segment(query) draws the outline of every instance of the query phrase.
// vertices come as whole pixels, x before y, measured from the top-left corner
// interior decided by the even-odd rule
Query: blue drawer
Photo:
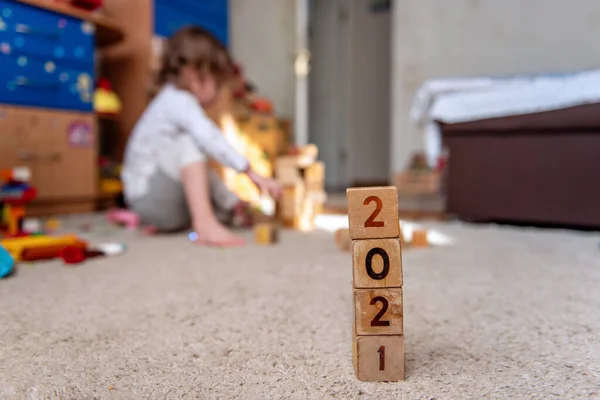
[[[10,54],[0,54],[0,103],[29,106],[93,112],[94,70],[92,63],[86,66],[71,62],[46,60],[38,57]]]
[[[31,6],[11,0],[0,0],[0,51],[17,54],[41,56],[50,60],[66,60],[83,64],[94,64],[94,26],[89,22],[40,8]]]
[[[173,32],[186,25],[195,25],[200,26],[208,30],[220,40],[224,45],[228,46],[229,15],[228,4],[228,0],[155,0],[155,34],[165,37],[170,36]]]

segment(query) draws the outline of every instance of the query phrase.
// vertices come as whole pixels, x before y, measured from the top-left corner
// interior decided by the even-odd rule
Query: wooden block
[[[298,160],[296,156],[283,156],[277,158],[275,162],[275,175],[277,180],[281,185],[285,186],[292,185],[296,185],[298,181],[302,181],[302,172],[298,165]]]
[[[353,284],[355,288],[381,288],[402,287],[403,280],[402,271],[402,263],[400,239],[394,238],[388,239],[378,239],[356,240],[352,241],[353,269]]]
[[[353,318],[352,327],[352,353],[354,369],[356,375],[358,378],[358,370],[357,359],[358,361],[357,352],[357,344],[356,325],[355,318]]]
[[[352,242],[349,236],[349,230],[344,228],[340,228],[342,229],[338,229],[335,233],[335,242],[337,247],[342,251],[350,251],[352,246]]]
[[[302,208],[302,200],[303,200],[305,191],[303,185],[298,181],[297,184],[293,186],[284,187],[283,191],[283,195],[278,204],[281,218],[285,222],[289,222],[300,216]]]
[[[309,144],[302,147],[299,151],[298,158],[298,162],[301,167],[307,167],[311,164],[315,163],[317,159],[318,155],[318,147],[314,144]]]
[[[362,381],[376,382],[405,380],[405,347],[403,335],[390,335],[388,336],[362,336],[354,337],[353,344],[353,359],[357,378]]]
[[[316,184],[323,185],[325,178],[325,163],[317,161],[311,164],[305,169],[304,176],[305,181],[308,185],[312,184]]]
[[[347,189],[347,196],[350,238],[355,239],[398,238],[400,232],[398,212],[398,202],[397,189],[391,185],[387,187],[379,187],[351,188]]]
[[[259,223],[254,226],[255,240],[256,244],[267,245],[276,243],[278,240],[278,231],[277,226],[273,223]]]
[[[427,235],[427,231],[425,230],[414,230],[412,236],[411,245],[415,247],[427,247],[428,245]]]
[[[356,322],[356,334],[360,336],[363,335],[398,335],[403,334],[403,295],[402,288],[379,288],[377,289],[354,289],[355,318]]]

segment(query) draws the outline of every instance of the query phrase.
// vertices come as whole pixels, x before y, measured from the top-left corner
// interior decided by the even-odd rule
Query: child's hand
[[[248,171],[247,174],[254,184],[257,186],[261,193],[266,193],[273,197],[274,199],[278,199],[282,194],[282,190],[281,186],[278,182],[273,179],[264,177],[259,175],[252,171]]]

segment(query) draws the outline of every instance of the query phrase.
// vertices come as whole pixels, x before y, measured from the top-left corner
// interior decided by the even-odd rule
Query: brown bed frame
[[[454,124],[441,124],[444,145],[449,149],[449,161],[447,179],[447,212],[465,220],[484,222],[492,221],[589,228],[600,228],[600,103],[569,108],[556,111]]]

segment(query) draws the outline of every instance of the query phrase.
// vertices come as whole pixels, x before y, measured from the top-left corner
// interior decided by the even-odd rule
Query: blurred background
[[[264,175],[284,176],[277,168],[277,159],[301,152],[309,144],[321,167],[313,187],[320,194],[311,209],[344,210],[346,187],[394,184],[400,190],[400,212],[444,218],[451,216],[473,221],[498,221],[594,228],[600,225],[599,190],[592,184],[599,141],[597,43],[592,39],[600,29],[600,7],[592,0],[561,1],[533,0],[528,2],[475,0],[400,2],[389,0],[154,0],[1,0],[0,60],[4,83],[0,89],[0,168],[28,166],[37,195],[28,207],[30,216],[102,210],[120,204],[119,168],[128,134],[156,90],[155,79],[166,37],[184,25],[194,24],[209,28],[230,50],[238,65],[238,79],[224,91],[218,104],[208,112],[236,145]],[[247,199],[256,200],[257,194],[246,179],[223,169],[228,184]],[[294,215],[306,207],[296,204]]]

